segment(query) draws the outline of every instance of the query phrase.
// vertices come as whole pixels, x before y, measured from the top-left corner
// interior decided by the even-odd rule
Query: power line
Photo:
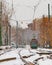
[[[40,1],[36,4],[38,5],[32,6],[34,7],[34,11],[33,18],[34,19],[35,12],[37,8],[41,1],[42,0],[38,0]]]
[[[25,5],[16,5],[19,7],[26,7],[34,9],[33,19],[25,20],[18,20],[19,21],[32,21],[34,18],[35,12],[37,8],[41,1],[42,0],[39,0],[37,4],[33,6]],[[17,20],[16,20],[12,19],[10,20],[17,21]],[[15,18],[16,18],[15,12],[14,12]],[[14,9],[13,7],[13,11],[14,11]],[[11,5],[13,6],[13,4]]]
[[[27,7],[33,9],[34,13],[33,16],[33,20],[34,18],[35,12],[37,8],[41,1],[42,0],[39,0],[37,4],[33,6],[27,5],[22,5],[18,4],[17,7]],[[27,20],[26,19],[26,21],[27,21]]]

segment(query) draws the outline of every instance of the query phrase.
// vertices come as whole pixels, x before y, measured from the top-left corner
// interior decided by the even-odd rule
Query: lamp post
[[[16,47],[18,47],[18,21],[16,21]]]
[[[2,39],[1,32],[1,28],[2,16],[2,0],[0,0],[0,47],[2,44]]]
[[[8,40],[10,46],[11,44],[11,25],[9,23],[8,27],[9,25],[9,42]]]

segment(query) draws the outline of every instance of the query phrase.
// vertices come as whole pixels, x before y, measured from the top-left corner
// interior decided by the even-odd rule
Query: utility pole
[[[9,23],[8,27],[9,25],[9,42],[8,40],[10,46],[11,44],[11,25]]]
[[[49,26],[46,27],[46,31],[47,41],[50,41],[49,29],[50,17],[50,4],[48,4],[48,18],[47,25]]]
[[[18,47],[18,21],[16,21],[16,47]]]
[[[48,21],[50,24],[50,4],[48,4]]]
[[[49,32],[50,27],[49,29],[50,23],[49,25],[50,21],[50,4],[48,4],[48,19],[47,23],[48,27],[47,25],[46,30],[47,42],[46,41],[47,46],[51,47],[50,46],[50,32],[49,34],[50,30]]]
[[[50,48],[50,36],[49,31],[50,33],[49,29],[50,17],[50,4],[48,4],[48,35],[47,33],[48,37],[48,44]]]
[[[50,4],[48,4],[48,22],[47,33],[47,38],[49,42],[50,40],[49,29],[50,17]]]
[[[1,34],[2,36],[1,32],[1,28],[2,16],[2,0],[0,0],[0,47],[2,44],[2,37]]]

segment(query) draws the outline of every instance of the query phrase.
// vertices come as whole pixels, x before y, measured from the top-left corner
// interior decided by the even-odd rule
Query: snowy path
[[[47,60],[47,56],[50,56],[48,55],[43,55],[41,56],[35,52],[37,52],[37,50],[33,49],[34,50],[30,49],[30,50],[22,48],[17,48],[19,49],[14,49],[8,52],[7,52],[0,56],[0,60],[3,59],[7,58],[11,58],[16,57],[16,59],[8,61],[0,62],[0,65],[34,65],[36,59],[43,57],[44,58],[39,60],[38,59],[37,64],[42,65],[52,65],[52,58],[50,59],[48,58]],[[52,50],[51,49],[51,51],[52,51]],[[51,57],[52,57],[52,56],[51,55]],[[36,64],[35,63],[35,65],[36,65]]]

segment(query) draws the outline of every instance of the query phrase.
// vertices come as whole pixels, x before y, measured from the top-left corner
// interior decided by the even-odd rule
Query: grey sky
[[[27,24],[32,22],[33,19],[38,18],[42,17],[43,13],[44,15],[48,15],[48,3],[50,3],[50,6],[51,8],[52,0],[40,0],[40,4],[38,6],[35,12],[34,18],[33,18],[34,10],[33,6],[35,6],[38,2],[39,0],[13,0],[14,8],[14,12],[12,18],[13,19],[17,20],[20,26],[24,27],[23,28],[27,27]],[[16,22],[14,21],[10,24],[16,25],[17,24],[13,22]],[[10,2],[11,4],[11,0],[7,0]],[[23,21],[23,24],[20,23]],[[12,21],[12,20],[11,19],[11,21]]]

